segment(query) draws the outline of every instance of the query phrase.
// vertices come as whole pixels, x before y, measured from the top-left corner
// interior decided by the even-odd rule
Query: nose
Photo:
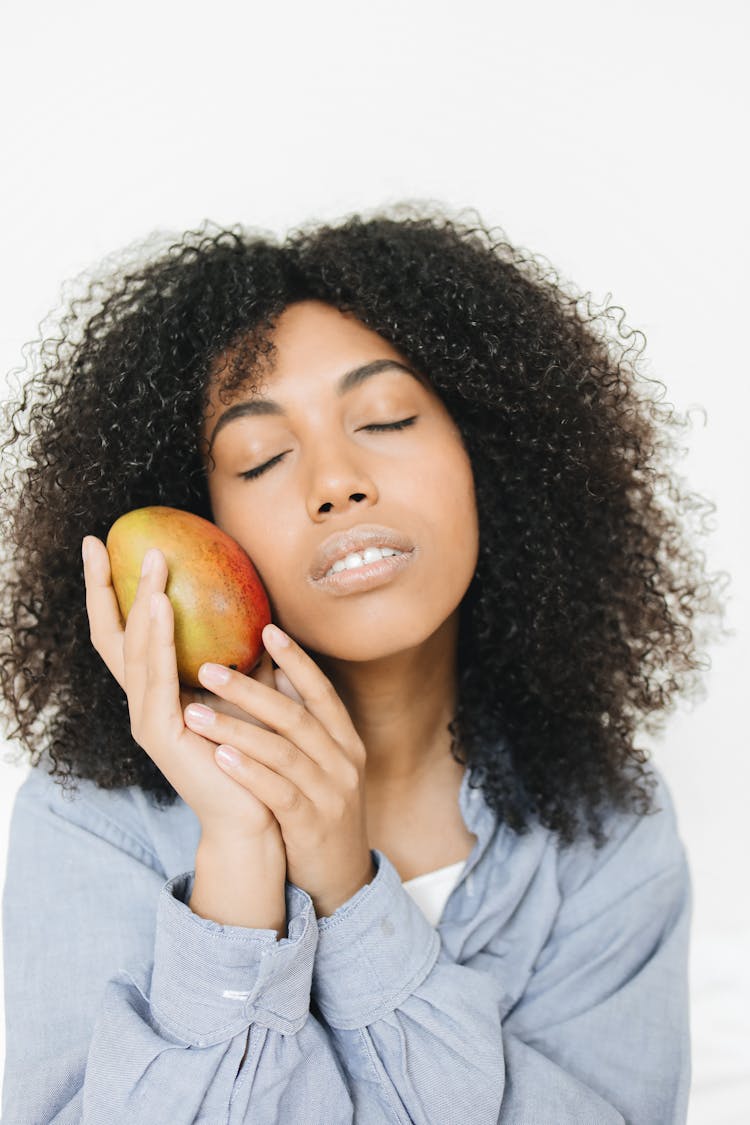
[[[377,487],[362,462],[363,455],[357,456],[350,448],[347,452],[338,442],[334,447],[329,443],[326,449],[319,453],[311,470],[308,497],[308,510],[311,518],[315,521],[332,512],[341,513],[354,504],[370,506],[377,501]]]

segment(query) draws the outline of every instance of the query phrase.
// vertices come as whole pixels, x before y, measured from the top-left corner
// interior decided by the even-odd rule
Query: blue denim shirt
[[[395,1123],[427,1125],[665,1125],[686,1120],[690,1065],[687,965],[691,904],[690,877],[668,790],[659,774],[656,815],[610,814],[607,844],[597,853],[588,837],[566,849],[540,824],[521,837],[502,824],[464,774],[459,800],[464,822],[478,839],[436,929],[427,922],[384,852],[372,850],[377,875],[329,917],[317,919],[308,893],[291,883],[285,884],[288,936],[278,941],[275,931],[219,925],[189,910],[200,824],[184,801],[162,811],[137,787],[107,792],[86,781],[72,799],[39,767],[20,786],[12,816],[3,908],[7,1048],[2,1104],[2,1125],[189,1125]]]

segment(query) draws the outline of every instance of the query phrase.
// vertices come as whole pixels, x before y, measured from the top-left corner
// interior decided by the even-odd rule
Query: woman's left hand
[[[274,627],[268,625],[263,632],[264,644],[280,668],[274,673],[277,690],[221,665],[203,666],[198,675],[202,684],[222,700],[247,714],[250,722],[215,709],[208,722],[197,721],[190,706],[184,710],[186,726],[235,753],[235,764],[217,760],[222,769],[269,807],[279,822],[287,856],[287,879],[311,895],[317,918],[328,916],[376,875],[367,837],[364,791],[366,751],[345,707],[328,678],[300,646],[281,632],[286,645],[274,638]],[[223,684],[210,677],[212,667],[227,675]],[[266,726],[259,726],[249,717],[254,717]]]

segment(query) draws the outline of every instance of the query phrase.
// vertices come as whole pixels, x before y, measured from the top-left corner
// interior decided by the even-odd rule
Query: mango
[[[208,661],[236,668],[245,675],[253,670],[263,655],[262,629],[272,620],[268,597],[250,557],[236,541],[210,521],[184,510],[163,506],[150,506],[129,511],[115,521],[108,532],[106,544],[111,564],[112,582],[124,621],[134,602],[144,555],[149,548],[158,547],[165,556],[168,569],[166,591],[174,611],[176,656],[180,681],[188,687],[201,688],[197,673],[201,664]]]

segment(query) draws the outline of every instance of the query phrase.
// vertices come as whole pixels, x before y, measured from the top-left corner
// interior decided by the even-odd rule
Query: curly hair
[[[104,537],[119,514],[158,503],[212,518],[198,436],[212,363],[232,348],[222,398],[242,392],[257,372],[276,318],[292,301],[315,298],[354,315],[424,370],[460,429],[474,472],[480,532],[479,565],[460,607],[456,714],[449,725],[452,752],[501,819],[520,835],[534,817],[568,845],[585,829],[600,847],[605,806],[651,812],[654,784],[647,751],[634,745],[638,725],[656,732],[679,692],[703,696],[701,649],[726,611],[718,594],[725,573],[709,574],[694,543],[714,505],[686,489],[668,464],[676,450],[672,430],[690,423],[645,393],[646,384],[664,386],[638,371],[639,352],[615,305],[598,308],[542,258],[512,246],[501,228],[486,228],[475,209],[451,215],[442,204],[412,202],[289,230],[283,241],[267,231],[207,223],[182,235],[159,232],[106,260],[99,276],[84,273],[84,293],[72,299],[38,352],[37,367],[5,409],[4,453],[16,441],[23,454],[5,474],[1,513],[7,559],[1,610],[0,671],[4,711],[34,767],[45,754],[64,789],[87,777],[104,789],[138,785],[165,808],[178,794],[131,736],[126,697],[90,643],[79,545],[85,533]]]

